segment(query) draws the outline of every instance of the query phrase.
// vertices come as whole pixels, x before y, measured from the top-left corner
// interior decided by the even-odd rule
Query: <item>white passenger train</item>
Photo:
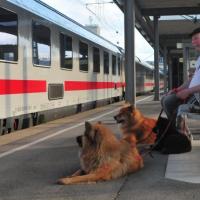
[[[88,109],[107,103],[122,99],[125,87],[123,53],[120,48],[101,37],[89,31],[79,24],[45,4],[38,0],[1,0],[0,3],[0,135],[16,130],[24,128],[44,122]],[[153,90],[154,85],[153,76],[153,70],[143,63],[137,60],[137,92],[144,92]]]

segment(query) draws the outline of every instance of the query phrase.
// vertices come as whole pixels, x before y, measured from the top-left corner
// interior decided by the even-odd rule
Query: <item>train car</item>
[[[38,0],[0,0],[0,105],[0,134],[5,134],[16,130],[25,128],[92,108],[122,99],[125,89],[123,51],[118,47],[107,40],[91,32],[76,22],[49,6]],[[146,82],[143,87],[137,86],[137,90],[147,91],[151,88],[145,89],[148,85]],[[139,60],[136,65],[147,70]],[[144,75],[137,69],[140,75]]]
[[[119,48],[115,45],[89,31],[79,24],[38,0],[24,1],[26,0],[1,0],[0,5],[0,102],[1,106],[0,115],[0,134],[27,127],[57,118],[62,117],[70,113],[74,113],[85,110],[106,102],[110,102],[122,96],[122,91],[123,81],[121,66],[122,54]]]
[[[154,91],[154,85],[155,87],[154,80],[154,67],[146,62],[141,61],[137,56],[136,58],[136,91],[139,96],[139,94],[143,94],[145,93]],[[163,89],[164,85],[164,75],[162,71],[161,70],[159,71],[160,77],[160,89]]]

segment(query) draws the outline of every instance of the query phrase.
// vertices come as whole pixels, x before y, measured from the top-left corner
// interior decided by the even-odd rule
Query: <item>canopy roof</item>
[[[196,19],[194,15],[200,14],[200,0],[167,0],[169,1],[163,0],[135,0],[136,6],[136,27],[149,43],[153,46],[154,37],[153,34],[153,25],[152,16],[168,16],[166,17],[160,17],[159,22],[159,28],[160,44],[161,50],[165,45],[169,48],[176,48],[176,43],[180,42],[183,40],[190,40],[189,33],[191,33],[195,28],[200,27],[199,19]],[[122,11],[124,11],[124,4],[125,0],[115,0],[115,3],[119,6]],[[169,17],[169,15],[173,15],[173,17]],[[178,16],[180,17],[175,17],[174,15]],[[193,16],[187,16],[191,14]]]

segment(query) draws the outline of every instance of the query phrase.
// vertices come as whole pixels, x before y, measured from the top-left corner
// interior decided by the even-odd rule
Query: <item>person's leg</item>
[[[187,125],[186,120],[187,116],[186,113],[190,112],[191,106],[191,104],[183,104],[179,106],[178,109],[176,120],[176,126],[177,130],[181,133],[186,133],[190,134],[189,129]]]
[[[187,124],[187,113],[191,112],[194,105],[198,105],[195,103],[198,103],[195,98],[194,96],[193,96],[188,99],[187,104],[183,104],[179,106],[176,119],[176,127],[179,132],[186,134],[192,139],[192,135]]]
[[[166,96],[165,96],[161,99],[161,103],[162,107],[164,110],[169,120],[170,119],[174,116],[172,115],[175,115],[176,114],[178,106],[182,103],[182,99],[181,101],[180,99],[176,97],[176,94],[171,94]]]
[[[176,120],[176,126],[177,130],[181,133],[188,134],[186,135],[191,136],[191,134],[189,130],[188,126],[186,122],[187,118],[187,113],[191,112],[191,110],[196,101],[194,97],[193,96],[189,99],[188,100],[186,104],[183,104],[178,107],[178,110]]]
[[[187,124],[187,116],[186,112],[190,112],[191,104],[183,104],[179,106],[177,115],[176,120],[176,127],[177,131],[181,133],[182,134],[186,134],[192,141],[192,135]]]

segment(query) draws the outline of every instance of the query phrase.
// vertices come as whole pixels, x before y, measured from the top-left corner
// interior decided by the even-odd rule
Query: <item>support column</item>
[[[167,48],[168,47],[164,46],[164,57],[163,61],[164,67],[164,93],[167,93]]]
[[[126,102],[128,102],[135,106],[136,102],[136,80],[135,76],[136,72],[135,67],[135,0],[126,0],[125,3],[124,9],[125,31],[125,73],[126,91],[125,96]]]
[[[183,46],[183,81],[184,83],[187,79],[188,81],[188,74],[189,60],[189,47],[188,47],[184,45]]]
[[[168,85],[170,91],[172,88],[172,58],[170,57],[168,68]]]
[[[157,101],[160,99],[159,88],[159,35],[158,22],[159,16],[154,16],[154,68],[155,66],[154,72],[155,88],[154,100]]]

